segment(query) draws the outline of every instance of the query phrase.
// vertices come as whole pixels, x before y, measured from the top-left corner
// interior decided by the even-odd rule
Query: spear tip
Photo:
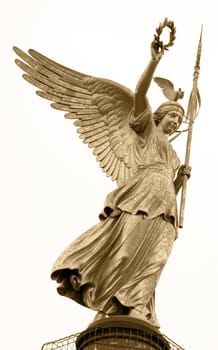
[[[198,44],[196,59],[196,62],[195,67],[198,67],[200,65],[200,61],[202,46],[202,39],[203,27],[203,23],[201,26],[200,38]]]
[[[202,37],[203,29],[203,23],[201,26],[200,40],[200,43],[202,41]]]

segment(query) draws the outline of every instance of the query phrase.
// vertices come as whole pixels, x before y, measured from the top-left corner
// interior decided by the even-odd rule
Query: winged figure
[[[168,100],[173,101],[178,101],[178,99],[182,99],[184,96],[184,91],[180,88],[176,91],[174,88],[174,84],[169,80],[165,78],[157,77],[153,77],[154,81],[160,86],[164,95]]]
[[[118,187],[108,195],[98,223],[80,236],[62,253],[53,266],[51,276],[58,284],[57,292],[85,306],[97,311],[95,321],[112,315],[123,315],[138,318],[155,326],[160,327],[155,313],[154,296],[156,286],[177,234],[177,219],[176,196],[181,186],[184,175],[190,175],[190,170],[181,166],[179,160],[168,139],[168,135],[176,131],[182,121],[184,114],[183,108],[175,99],[161,104],[156,111],[152,113],[147,96],[148,91],[154,72],[164,53],[165,47],[157,37],[151,44],[151,57],[145,70],[139,80],[134,93],[127,88],[113,81],[80,73],[57,63],[34,50],[29,50],[28,54],[17,48],[13,49],[19,57],[15,62],[25,72],[24,77],[28,82],[37,87],[37,94],[51,101],[51,107],[65,112],[65,117],[73,120],[83,141],[93,148],[93,152],[103,171],[118,183]],[[173,27],[173,22],[169,22],[171,27]]]

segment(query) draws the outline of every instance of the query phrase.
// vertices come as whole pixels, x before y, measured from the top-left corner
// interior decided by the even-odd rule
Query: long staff
[[[200,61],[202,46],[202,34],[203,26],[201,29],[200,39],[198,45],[195,65],[194,69],[193,80],[192,90],[189,99],[187,112],[186,119],[189,124],[187,140],[186,147],[185,162],[184,166],[189,166],[191,149],[192,136],[193,132],[193,126],[195,119],[198,114],[200,107],[200,95],[198,89],[198,81],[200,70]],[[180,212],[179,219],[179,227],[182,228],[184,221],[184,214],[186,197],[187,187],[187,181],[188,177],[185,175],[183,179],[182,191],[181,196]]]

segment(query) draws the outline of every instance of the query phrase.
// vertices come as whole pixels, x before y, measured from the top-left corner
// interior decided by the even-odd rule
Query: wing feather
[[[153,78],[156,83],[162,88],[168,87],[169,88],[174,90],[174,86],[172,82],[168,79],[159,77],[155,77]]]
[[[111,175],[113,174],[115,169],[116,169],[116,167],[118,160],[117,158],[114,158],[113,162],[111,163],[110,168],[107,172],[108,177],[109,176],[113,176]]]
[[[81,109],[81,108],[79,109],[72,109],[73,112],[67,113],[65,114],[65,118],[70,119],[78,119],[83,121],[85,120],[89,120],[98,119],[100,118],[99,113],[96,113],[96,111],[93,112],[89,110]]]
[[[52,103],[51,106],[56,109],[59,109],[65,111],[74,111],[75,108],[82,109],[85,113],[85,111],[89,111],[87,112],[90,113],[90,111],[96,110],[96,107],[91,105],[82,105],[82,106],[78,104],[73,104],[73,105],[68,103],[68,102],[63,100],[63,102],[61,103]]]
[[[97,161],[101,162],[101,160],[102,160],[106,157],[109,152],[110,154],[110,147],[106,147],[102,152],[98,153],[96,157]]]
[[[64,101],[69,103],[70,104],[76,103],[82,105],[82,106],[87,105],[91,105],[91,101],[88,99],[75,97],[68,95],[67,95],[63,98],[61,93],[59,93],[47,90],[49,91],[46,92],[42,91],[38,91],[36,92],[39,96],[49,100],[52,101],[59,102]]]
[[[116,167],[115,165],[112,175],[111,173],[111,177],[113,181],[119,178],[118,175],[119,175],[119,171],[121,162],[118,158],[117,160]]]
[[[153,79],[162,90],[163,93],[166,98],[173,101],[175,98],[175,93],[174,84],[169,80],[165,78],[158,77],[154,77]]]
[[[89,140],[89,142],[85,139],[82,141],[85,143],[87,143],[90,148],[93,148],[107,143],[108,139],[107,137],[103,137],[105,138],[100,138],[97,140],[90,142]]]
[[[99,118],[95,118],[88,120],[76,120],[74,123],[75,126],[79,127],[84,128],[88,127],[97,128],[105,126],[105,123],[98,117]]]
[[[109,177],[110,175],[110,173],[109,175],[111,167],[111,166],[114,161],[115,159],[116,161],[115,155],[113,154],[111,154],[111,156],[109,160],[105,166],[103,168],[105,172],[106,172]]]
[[[77,96],[82,94],[71,93],[73,94],[71,95],[66,94],[63,98],[63,94],[60,90],[60,92],[48,89],[47,91],[40,91],[42,90],[36,91],[37,95],[48,100],[53,101],[68,101],[72,103],[76,102],[80,104],[91,104],[90,100],[84,95],[82,96],[84,97]]]
[[[77,132],[81,135],[80,136],[87,139],[91,137],[96,137],[94,136],[103,133],[101,132],[106,132],[105,136],[107,133],[108,135],[108,131],[106,127],[104,126],[105,127],[101,127],[97,129],[96,128],[92,130],[88,131],[79,130],[78,128]],[[99,136],[102,137],[102,135]]]
[[[82,73],[75,71],[54,61],[38,52],[32,49],[29,49],[28,51],[32,57],[36,59],[38,63],[39,62],[45,63],[49,64],[47,66],[53,67],[51,71],[55,70],[61,74],[61,77],[64,73],[65,74],[67,78],[69,75],[73,75],[79,79],[84,79],[82,78],[87,76],[86,75]]]
[[[107,140],[104,144],[96,146],[94,150],[93,151],[93,155],[97,156],[99,154],[103,152],[106,148],[110,148],[110,153],[111,151],[111,149],[109,140]]]
[[[97,123],[87,126],[83,126],[77,129],[77,132],[83,134],[88,137],[89,136],[91,136],[98,132],[107,130],[107,129],[104,123]]]
[[[93,136],[85,136],[84,140],[86,144],[87,143],[92,144],[94,142],[98,142],[98,140],[103,140],[104,142],[106,136],[107,137],[108,135],[108,131],[107,129],[104,131],[100,131],[102,132],[97,133]]]
[[[70,83],[61,79],[60,77],[53,73],[52,74],[50,70],[43,69],[37,66],[35,70],[33,63],[31,67],[26,64],[20,60],[16,59],[15,62],[21,69],[32,77],[33,81],[31,83],[32,85],[34,81],[35,82],[34,86],[38,81],[38,83],[40,82],[45,84],[45,88],[51,87],[62,92],[63,93],[67,93],[71,94],[72,88],[84,94],[89,95],[89,93],[85,88],[84,90],[84,86],[81,82],[74,78],[71,79]],[[73,81],[75,85],[72,85]]]
[[[114,153],[113,155],[110,151],[110,153],[107,153],[107,154],[100,162],[101,167],[103,168],[107,166],[107,163],[108,165],[112,157],[114,158]]]

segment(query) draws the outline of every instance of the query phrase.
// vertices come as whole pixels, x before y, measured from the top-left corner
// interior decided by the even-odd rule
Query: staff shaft
[[[186,174],[183,178],[182,190],[181,197],[180,211],[179,222],[179,228],[183,228],[184,220],[185,204],[187,189],[187,182],[188,178]],[[192,136],[193,132],[193,121],[189,127],[189,130],[187,139],[186,150],[185,162],[185,166],[189,166],[191,149]]]
[[[189,121],[189,126],[186,146],[185,163],[185,167],[189,166],[191,149],[192,138],[193,130],[193,124],[197,114],[197,108],[199,95],[198,92],[198,88],[197,86],[200,69],[200,64],[201,50],[202,46],[201,44],[202,38],[202,34],[203,26],[201,29],[200,39],[198,45],[195,65],[194,70],[192,91],[189,100],[187,113],[187,117]],[[179,224],[179,228],[182,228],[184,223],[184,216],[185,206],[187,187],[187,182],[188,178],[186,174],[183,178],[180,209]]]

